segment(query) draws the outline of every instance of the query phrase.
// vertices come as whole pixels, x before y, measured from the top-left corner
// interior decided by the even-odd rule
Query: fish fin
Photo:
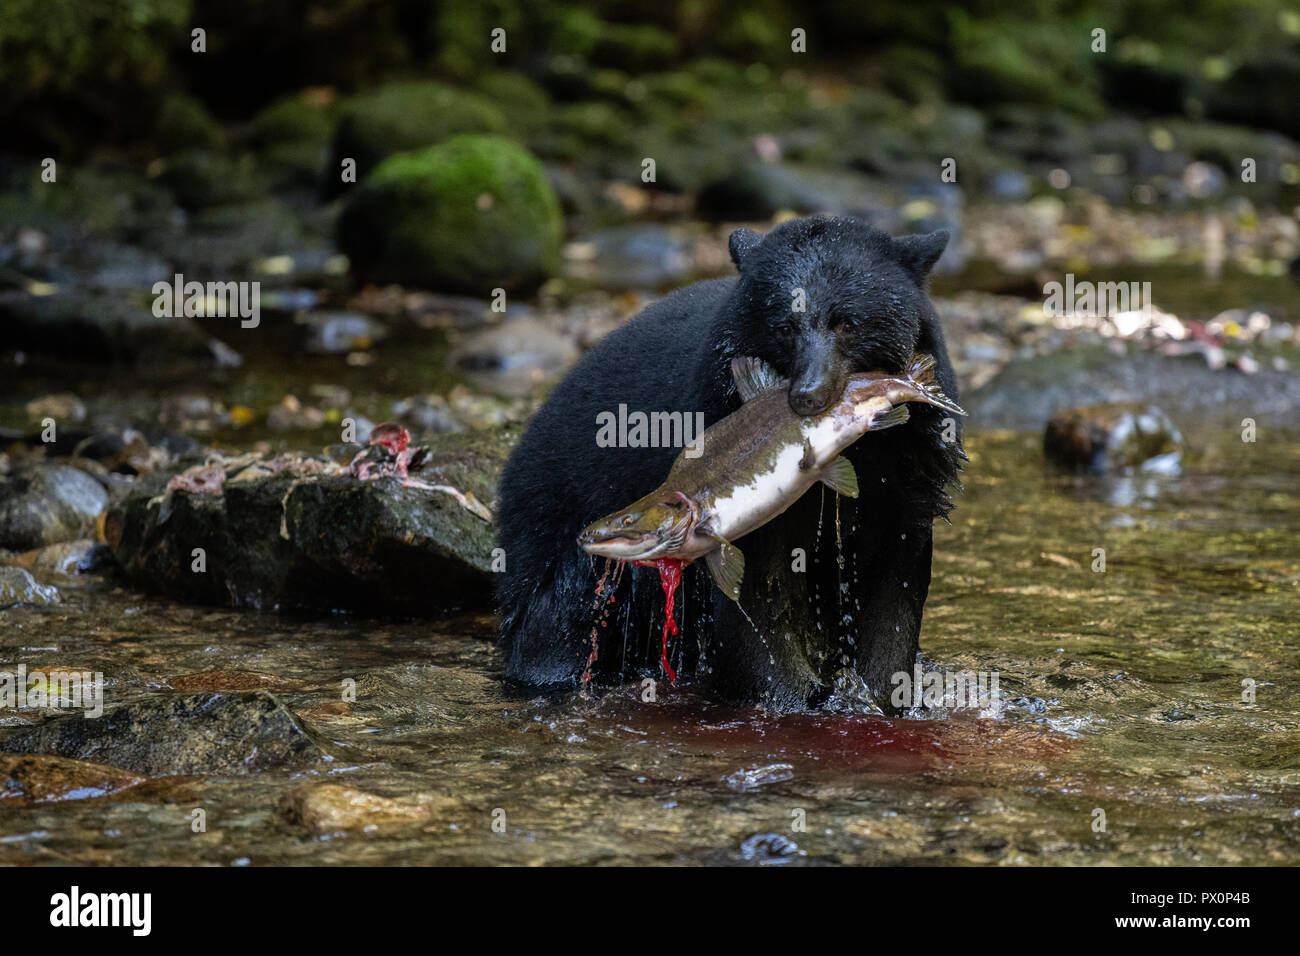
[[[877,431],[906,423],[911,416],[906,404],[895,407],[882,415],[871,424],[870,431]]]
[[[935,377],[936,359],[931,355],[920,353],[914,353],[906,375],[907,380],[922,390],[925,394],[924,401],[935,406],[962,416],[968,415],[965,410],[943,392]]]
[[[740,550],[733,545],[721,541],[720,547],[710,552],[706,558],[706,563],[714,581],[722,592],[733,601],[739,601],[741,585],[744,573],[744,557]]]
[[[835,459],[825,470],[820,480],[838,494],[847,497],[856,498],[859,494],[859,487],[856,473],[851,463],[845,457],[841,456]]]
[[[732,375],[743,403],[747,402],[763,392],[774,389],[788,387],[788,381],[781,378],[771,366],[759,358],[746,356],[733,358],[731,364]]]

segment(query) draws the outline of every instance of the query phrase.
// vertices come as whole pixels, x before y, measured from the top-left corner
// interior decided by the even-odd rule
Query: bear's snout
[[[806,416],[819,414],[831,406],[836,399],[841,372],[836,337],[833,333],[823,331],[807,333],[800,339],[793,364],[788,399],[791,408],[797,415]]]
[[[794,412],[801,416],[816,415],[829,408],[834,399],[835,395],[830,383],[823,382],[796,383],[791,386],[788,395],[789,405]]]

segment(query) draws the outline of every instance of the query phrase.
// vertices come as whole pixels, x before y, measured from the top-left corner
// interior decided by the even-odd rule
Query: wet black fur
[[[573,687],[585,669],[596,618],[592,605],[603,562],[581,552],[574,540],[583,526],[634,501],[660,485],[680,448],[598,448],[596,416],[625,402],[630,410],[704,412],[709,425],[740,405],[728,366],[733,355],[758,355],[791,380],[790,402],[802,412],[836,397],[844,374],[860,370],[902,371],[913,351],[932,353],[942,389],[956,400],[956,386],[937,317],[925,293],[926,276],[948,239],[944,233],[894,239],[856,220],[819,218],[787,221],[765,237],[740,229],[730,239],[739,277],[695,283],[664,297],[597,345],[555,389],[512,453],[501,484],[496,520],[507,567],[499,578],[498,605],[507,678],[531,685]],[[748,563],[741,602],[753,625],[710,582],[702,561],[686,569],[678,603],[681,634],[669,644],[679,675],[717,699],[787,710],[815,707],[826,699],[844,656],[886,709],[891,675],[913,667],[930,576],[932,521],[948,512],[962,457],[960,441],[944,442],[946,412],[913,403],[910,423],[866,436],[848,450],[862,489],[858,500],[839,498],[819,485],[776,520],[738,541]],[[593,673],[599,683],[663,674],[658,664],[664,600],[655,569],[625,567],[599,636],[599,658]],[[807,573],[790,570],[796,547],[806,552]],[[806,311],[793,312],[794,289],[805,290]],[[837,506],[844,567],[837,561]]]

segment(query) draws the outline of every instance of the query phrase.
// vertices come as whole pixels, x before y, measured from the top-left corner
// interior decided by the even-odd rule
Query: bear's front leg
[[[900,712],[890,701],[895,685],[896,674],[911,674],[918,654],[921,620],[931,578],[932,544],[932,518],[882,510],[875,511],[870,521],[853,528],[849,537],[854,572],[852,589],[854,650],[854,666],[876,702],[887,714]]]

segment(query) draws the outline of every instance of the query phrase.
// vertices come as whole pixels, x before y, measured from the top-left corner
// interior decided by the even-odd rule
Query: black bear
[[[734,231],[729,246],[739,277],[698,282],[665,296],[600,342],[557,386],[531,422],[507,464],[498,493],[498,540],[506,561],[497,592],[507,678],[531,685],[575,686],[589,672],[600,683],[658,674],[665,601],[656,569],[628,566],[608,571],[618,589],[596,594],[605,566],[579,549],[575,539],[585,525],[646,495],[663,480],[681,447],[601,447],[597,425],[619,411],[677,412],[710,425],[741,404],[729,368],[734,356],[757,356],[789,379],[788,400],[797,414],[818,414],[839,397],[845,375],[855,371],[902,372],[914,351],[935,356],[939,385],[954,400],[958,394],[938,318],[926,294],[927,275],[948,242],[947,232],[894,238],[855,219],[820,217],[787,221],[763,237],[745,228]],[[888,711],[892,675],[913,670],[930,577],[932,522],[947,513],[963,456],[957,422],[931,406],[912,404],[909,423],[865,436],[845,453],[856,469],[861,495],[844,499],[818,485],[782,515],[742,540],[747,566],[739,605],[722,595],[699,562],[685,568],[670,661],[713,699],[786,711],[819,707],[834,694],[873,701]]]

